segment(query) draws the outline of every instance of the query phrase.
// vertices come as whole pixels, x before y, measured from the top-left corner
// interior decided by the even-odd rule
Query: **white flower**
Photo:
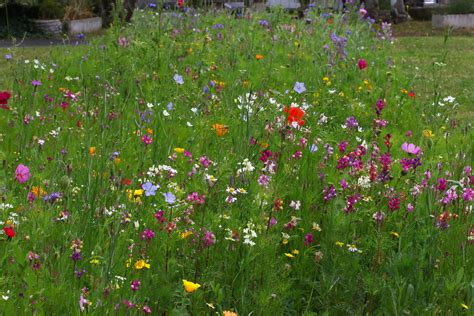
[[[162,116],[168,117],[170,115],[168,111],[167,110],[163,110],[162,114],[164,115]]]
[[[367,176],[361,176],[358,180],[358,185],[362,188],[370,188],[370,178]]]

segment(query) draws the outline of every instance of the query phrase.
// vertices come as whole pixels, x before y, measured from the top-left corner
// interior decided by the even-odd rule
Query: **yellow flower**
[[[99,259],[92,259],[88,262],[90,262],[90,264],[96,265],[100,265],[100,263],[101,263]]]
[[[435,136],[431,130],[427,129],[423,130],[423,136],[426,138],[431,138]]]
[[[127,190],[128,195],[128,199],[131,201],[133,200],[138,201],[140,201],[140,197],[142,196],[144,191],[141,189],[137,189],[139,190]]]
[[[178,148],[174,148],[174,152],[181,154],[184,153],[185,149],[184,148],[180,148],[176,147]]]
[[[288,243],[288,239],[283,239],[282,242],[283,245],[286,245]]]
[[[284,255],[289,258],[294,258],[295,256],[293,254],[289,253],[285,253]]]
[[[150,264],[145,262],[145,260],[141,259],[136,262],[135,263],[135,269],[140,270],[144,268],[149,269],[150,269]]]
[[[465,304],[461,303],[461,307],[464,309],[468,310],[469,308],[469,306]]]
[[[120,164],[121,160],[121,159],[117,157],[118,158],[114,158],[114,164],[116,165]]]
[[[391,234],[391,235],[397,238],[398,238],[400,237],[399,233],[393,231],[389,233]]]
[[[125,264],[127,268],[131,266],[132,260],[131,258],[130,258],[126,260],[125,263]]]
[[[299,250],[295,249],[292,251],[293,256],[294,255],[298,255],[299,254]]]
[[[339,241],[338,240],[335,244],[340,247],[343,247],[344,245],[344,243]]]
[[[186,232],[182,232],[180,235],[181,239],[185,239],[192,235],[194,233],[191,231],[184,231]]]
[[[195,291],[202,286],[200,284],[191,282],[183,279],[183,285],[186,292],[191,293]]]

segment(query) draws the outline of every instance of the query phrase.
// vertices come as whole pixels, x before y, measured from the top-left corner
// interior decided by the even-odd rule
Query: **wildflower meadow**
[[[240,19],[226,12],[192,10],[171,12],[149,9],[136,12],[132,25],[116,20],[105,34],[82,46],[65,46],[41,58],[21,59],[13,47],[5,57],[2,72],[10,74],[0,84],[1,238],[0,312],[5,315],[153,314],[160,315],[471,315],[474,304],[473,150],[472,122],[462,117],[469,109],[439,83],[420,94],[413,86],[417,65],[408,73],[392,54],[391,24],[375,22],[356,9],[341,13],[324,13],[309,9],[301,20],[280,10],[246,14]],[[448,66],[442,50],[432,69],[433,76]]]

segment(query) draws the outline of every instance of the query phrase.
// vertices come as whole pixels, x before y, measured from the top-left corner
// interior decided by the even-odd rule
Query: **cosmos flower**
[[[23,165],[24,164],[19,164],[21,165],[18,165],[15,171],[15,175],[17,180],[19,183],[23,183],[27,181],[31,178],[31,174],[29,168]]]
[[[401,149],[407,153],[410,154],[418,155],[419,154],[422,152],[421,148],[411,143],[409,144],[405,142],[405,143],[402,144]]]

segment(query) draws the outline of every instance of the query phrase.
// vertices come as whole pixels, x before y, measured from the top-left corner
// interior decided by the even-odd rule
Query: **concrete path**
[[[6,48],[14,46],[21,47],[45,47],[50,46],[69,45],[73,46],[82,45],[86,45],[90,43],[86,40],[79,40],[74,39],[26,39],[20,42],[20,41],[15,42],[11,41],[4,40],[0,40],[0,48]]]

